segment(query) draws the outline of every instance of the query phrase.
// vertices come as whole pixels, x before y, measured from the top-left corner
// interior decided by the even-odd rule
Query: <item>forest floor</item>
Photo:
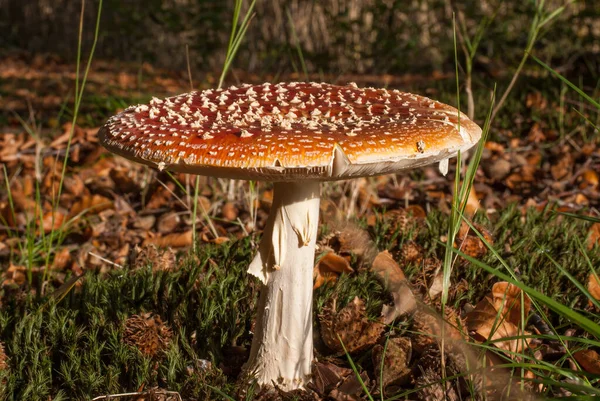
[[[190,90],[188,75],[137,65],[98,60],[93,62],[76,124],[72,125],[75,66],[50,55],[19,55],[0,58],[0,321],[0,398],[10,400],[82,399],[129,392],[153,393],[156,399],[210,399],[231,398],[271,400],[443,399],[452,400],[600,395],[598,338],[576,319],[526,295],[481,265],[506,274],[599,325],[600,282],[594,272],[600,265],[600,223],[569,216],[575,214],[593,219],[600,217],[600,136],[596,127],[600,114],[549,74],[524,75],[491,129],[464,213],[490,247],[464,222],[453,246],[480,263],[456,256],[442,313],[443,261],[456,167],[444,178],[435,165],[404,174],[324,184],[321,208],[321,224],[315,270],[314,320],[316,355],[313,384],[308,390],[291,394],[240,388],[235,381],[248,354],[259,284],[245,273],[270,209],[273,188],[267,183],[232,182],[204,177],[199,181],[198,216],[193,222],[195,178],[154,170],[113,155],[98,145],[97,130],[106,119],[129,105]],[[385,86],[423,94],[452,104],[456,94],[454,73],[429,76],[336,76],[335,82],[356,81],[359,86]],[[271,76],[250,76],[234,70],[229,84],[271,81]],[[215,87],[215,79],[207,74],[194,88]],[[476,121],[482,125],[487,105],[477,108]],[[489,98],[489,88],[479,87],[477,99]],[[299,79],[293,75],[277,77],[282,81]]]

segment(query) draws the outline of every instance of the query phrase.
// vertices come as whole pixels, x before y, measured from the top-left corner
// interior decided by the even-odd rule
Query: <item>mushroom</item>
[[[275,384],[284,389],[302,388],[310,379],[313,356],[312,307],[313,267],[318,224],[321,182],[394,173],[436,162],[447,169],[447,159],[470,148],[480,139],[481,129],[456,109],[425,97],[393,90],[358,87],[354,84],[340,86],[323,83],[291,83],[248,85],[183,94],[161,100],[155,98],[146,105],[132,106],[108,120],[99,132],[100,142],[113,153],[160,169],[217,177],[274,182],[274,195],[270,214],[257,253],[247,270],[262,282],[255,331],[246,372],[253,374],[261,385]]]

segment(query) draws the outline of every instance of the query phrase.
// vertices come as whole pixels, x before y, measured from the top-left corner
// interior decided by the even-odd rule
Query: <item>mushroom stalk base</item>
[[[245,371],[255,377],[260,385],[276,385],[285,390],[301,388],[310,380],[313,352],[312,317],[313,273],[315,249],[318,225],[320,195],[318,182],[305,182],[301,183],[275,183],[272,207],[257,254],[250,266],[248,271],[259,278],[263,283],[260,295],[254,336],[249,360],[245,366]]]

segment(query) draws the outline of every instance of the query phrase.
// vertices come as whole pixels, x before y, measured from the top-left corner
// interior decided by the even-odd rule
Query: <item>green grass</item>
[[[225,389],[230,387],[218,369],[202,371],[198,360],[206,359],[216,366],[223,361],[222,349],[251,341],[250,326],[257,292],[244,272],[251,254],[249,239],[224,246],[203,246],[199,254],[181,258],[179,271],[153,273],[150,265],[138,270],[115,271],[105,276],[89,273],[85,275],[81,288],[72,290],[58,305],[50,298],[40,299],[27,295],[3,298],[3,308],[0,315],[0,338],[6,345],[11,359],[7,382],[0,392],[5,400],[41,400],[61,395],[70,399],[86,399],[91,396],[138,390],[142,385],[151,386],[160,385],[193,397],[208,396],[211,392],[206,383]],[[173,329],[174,339],[166,352],[155,361],[123,342],[123,322],[128,316],[150,310],[159,315]]]
[[[134,271],[127,268],[104,275],[88,271],[81,286],[66,292],[62,298],[43,293],[42,284],[48,284],[49,276],[34,282],[30,269],[28,284],[23,289],[1,289],[0,339],[7,347],[10,370],[0,372],[0,400],[82,399],[158,386],[179,392],[186,398],[213,399],[236,392],[235,379],[224,375],[217,367],[228,362],[225,353],[230,346],[249,346],[258,285],[244,273],[252,256],[250,237],[240,241],[219,246],[201,245],[187,255],[181,255],[179,271],[153,273],[150,260],[147,267]],[[379,250],[389,249],[399,260],[401,246],[415,236],[428,255],[445,261],[447,305],[460,309],[468,302],[474,304],[488,294],[493,284],[502,279],[511,280],[537,300],[537,313],[561,336],[567,328],[578,328],[579,338],[557,336],[555,340],[577,342],[577,348],[598,347],[598,317],[587,307],[588,299],[584,286],[592,268],[600,265],[599,247],[586,251],[582,245],[590,223],[554,213],[549,209],[542,212],[510,205],[489,218],[479,213],[472,220],[489,228],[494,238],[491,251],[479,261],[461,259],[450,268],[455,251],[439,241],[442,236],[455,233],[462,219],[459,195],[454,201],[454,211],[451,218],[436,211],[430,212],[424,226],[412,228],[409,232],[389,232],[390,223],[381,219],[369,233]],[[563,88],[554,87],[548,76],[521,81],[497,112],[496,126],[510,129],[517,138],[526,132],[528,125],[516,121],[540,121],[564,134],[587,121],[580,114],[557,112],[550,106],[548,111],[524,111],[525,95],[538,89],[548,99],[562,97],[568,87],[597,107],[595,100],[561,77]],[[466,27],[460,26],[469,88],[473,90],[473,99],[463,95],[453,79],[433,84],[439,92],[434,97],[468,110],[471,104],[489,105],[492,85],[486,77],[473,75],[476,52],[497,20],[481,22],[470,39]],[[380,284],[363,266],[356,274],[343,276],[334,284],[319,288],[315,293],[314,306],[315,316],[332,296],[337,297],[339,309],[357,296],[365,300],[368,317],[375,319],[379,316],[382,305],[391,300]],[[123,343],[123,323],[128,316],[145,311],[157,313],[173,329],[174,337],[167,351],[156,360],[146,357],[136,349]],[[598,377],[570,370],[566,354],[555,364],[535,362],[530,354],[519,354],[520,363],[500,355],[517,378],[524,368],[534,370],[552,397],[560,387],[571,387],[575,394],[587,394],[598,384]],[[20,260],[13,260],[29,267],[49,264],[53,250],[63,243],[68,233],[68,226],[39,237],[35,234],[37,221],[30,220],[25,235],[10,233],[15,237],[21,237]],[[78,78],[74,106],[63,113],[73,121],[93,125],[130,101],[97,95],[83,97],[87,68],[82,79]],[[235,4],[231,34],[219,86],[223,83],[252,18],[253,1],[243,18],[241,14],[241,0]],[[530,3],[536,12],[518,70],[523,70],[537,40],[558,11],[544,12],[544,0]],[[288,12],[297,59],[305,76],[311,61],[303,51],[291,17]],[[369,350],[351,359],[358,369],[369,369]],[[450,292],[448,283],[457,283],[461,280],[471,283],[464,294]],[[408,277],[414,280],[421,274],[421,265],[402,265]],[[485,106],[473,110],[480,121],[486,118]],[[494,350],[490,342],[478,346],[479,351]],[[201,359],[211,361],[213,369],[202,369]],[[598,140],[597,129],[594,135],[580,138],[585,141]],[[35,137],[37,130],[24,124],[24,129]],[[79,75],[82,49],[80,41],[77,70]],[[576,380],[576,384],[563,383],[566,377]],[[65,177],[67,162],[65,158],[61,180]],[[93,47],[86,67],[92,61]],[[500,135],[494,140],[508,140]],[[10,181],[4,170],[6,185]],[[550,68],[534,57],[544,68]],[[37,202],[41,203],[38,187]]]
[[[39,298],[23,293],[11,296],[5,293],[0,318],[0,341],[4,342],[11,357],[7,383],[3,391],[5,400],[42,400],[49,396],[73,399],[137,390],[143,383],[146,388],[157,385],[181,393],[184,397],[217,397],[210,385],[228,394],[235,394],[234,378],[226,378],[218,369],[200,370],[198,361],[205,358],[215,367],[227,362],[222,352],[232,346],[250,346],[250,332],[258,285],[245,271],[252,256],[250,237],[221,246],[205,245],[199,247],[196,254],[180,255],[179,270],[172,272],[152,272],[152,261],[138,270],[125,269],[105,275],[90,272],[85,275],[81,288],[74,288],[58,305],[51,297]],[[590,269],[585,262],[571,256],[585,236],[587,222],[530,210],[522,223],[520,210],[512,206],[494,222],[487,222],[497,240],[493,247],[520,275],[521,282],[582,315],[598,319],[584,310],[586,299],[566,277],[557,279],[556,268],[548,255],[580,281]],[[137,349],[123,343],[123,322],[127,317],[146,311],[157,313],[173,329],[174,337],[166,353],[155,361],[141,354]],[[369,317],[378,318],[383,303],[389,302],[389,297],[371,273],[363,270],[349,276],[342,276],[335,284],[319,288],[315,294],[315,314],[334,293],[342,307],[357,295],[365,300]],[[451,282],[464,278],[473,283],[466,298],[475,302],[487,294],[502,269],[492,254],[481,261],[463,264],[453,270]],[[445,247],[437,241],[448,225],[448,216],[433,212],[427,219],[427,230],[421,230],[416,240],[440,258],[444,257]],[[574,323],[564,314],[549,315],[561,334]],[[596,249],[588,253],[592,265],[600,265],[600,252]],[[368,351],[353,358],[358,364],[367,363]],[[414,279],[419,270],[419,266],[403,266]],[[510,235],[513,250],[509,254],[503,249]],[[398,233],[398,244],[406,240],[408,233]],[[463,304],[465,299],[449,299],[449,304]]]

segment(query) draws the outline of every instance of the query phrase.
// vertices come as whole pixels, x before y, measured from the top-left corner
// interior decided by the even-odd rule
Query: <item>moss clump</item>
[[[181,392],[185,398],[215,398],[208,384],[226,389],[226,379],[215,366],[222,362],[222,351],[228,346],[249,344],[251,322],[257,293],[244,272],[251,254],[249,239],[231,245],[201,247],[198,253],[181,259],[179,270],[172,272],[152,272],[151,268],[116,271],[103,276],[90,272],[84,278],[82,287],[72,291],[57,305],[50,296],[47,300],[23,296],[19,302],[6,303],[0,313],[0,339],[7,345],[9,356],[9,373],[0,393],[5,400],[87,399],[95,396],[130,391],[157,386]],[[143,352],[136,344],[130,345],[132,330],[126,319],[133,314],[142,314],[151,311],[153,321],[170,326],[173,332],[171,342],[161,341],[162,357]]]

